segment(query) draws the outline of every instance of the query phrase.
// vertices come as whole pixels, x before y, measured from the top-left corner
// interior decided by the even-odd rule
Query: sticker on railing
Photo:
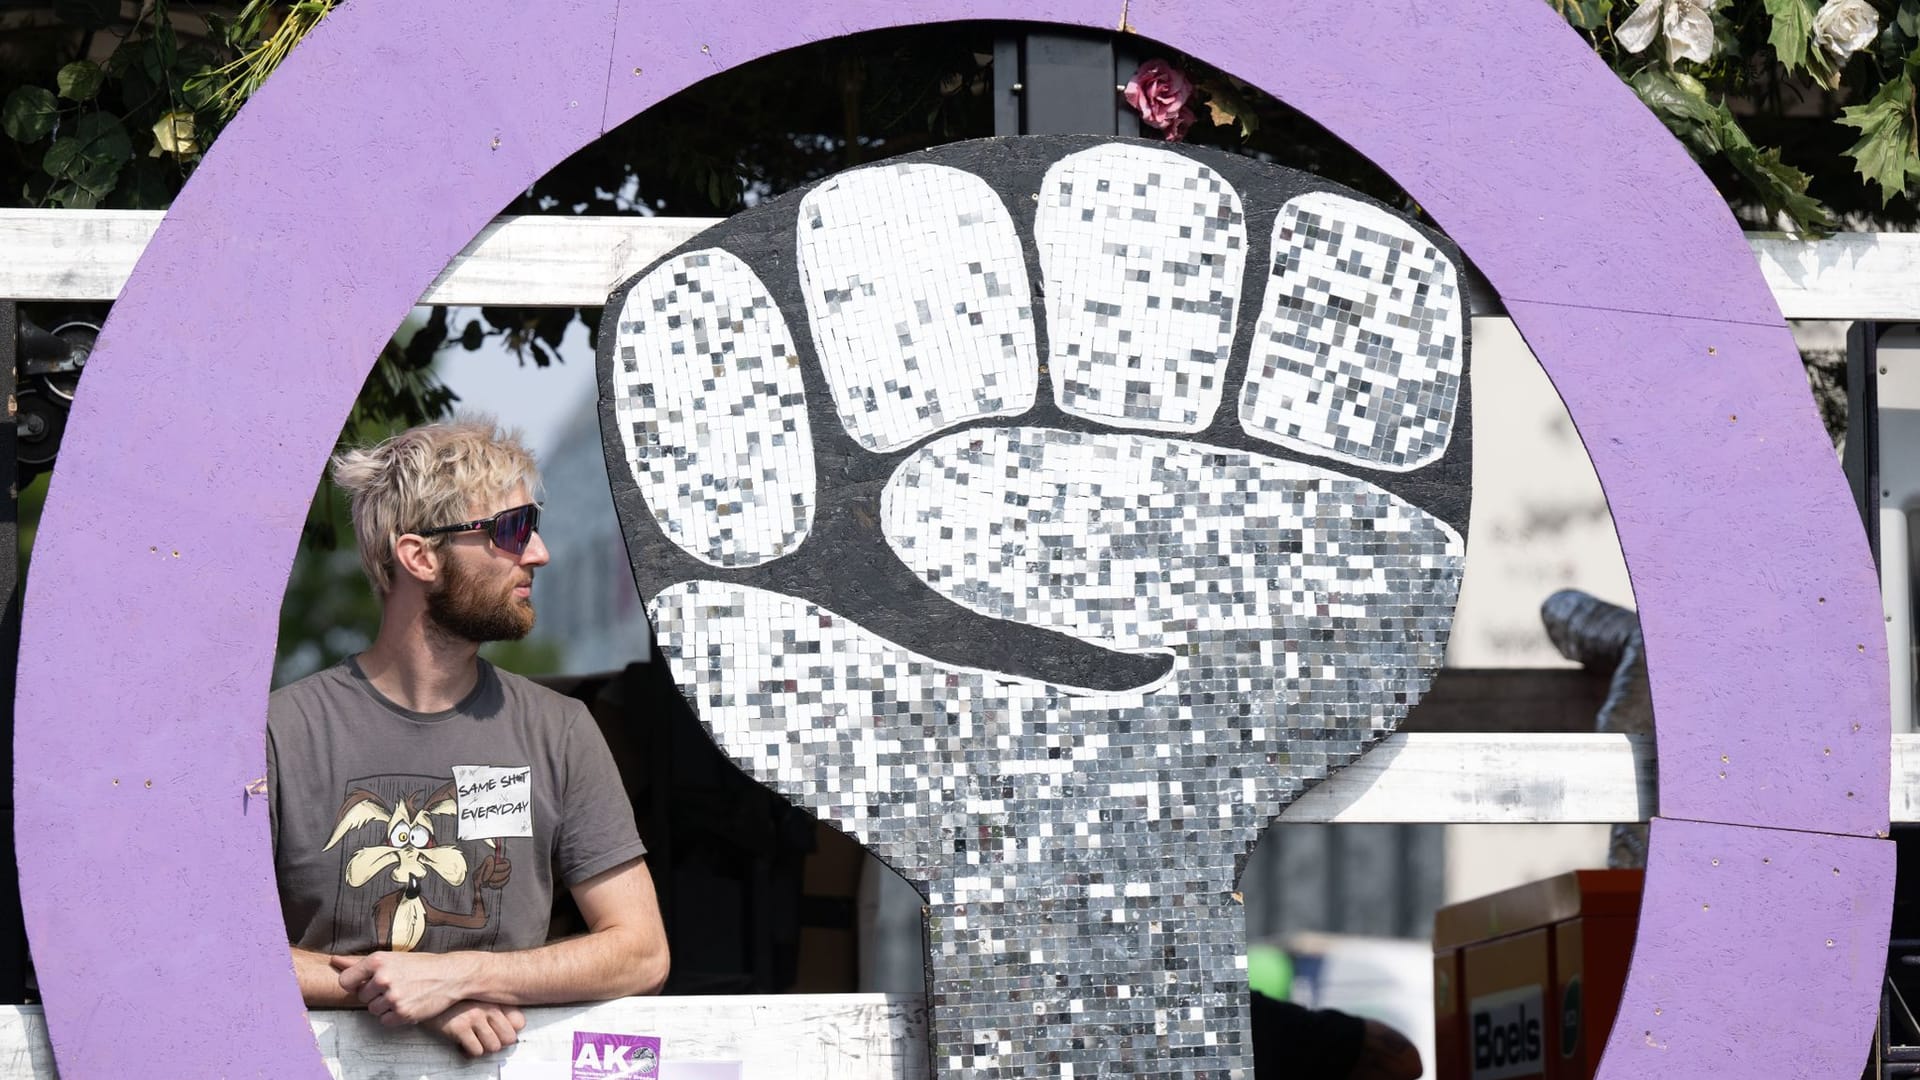
[[[576,1031],[573,1038],[572,1065],[571,1080],[652,1080],[659,1075],[660,1041],[659,1037]]]

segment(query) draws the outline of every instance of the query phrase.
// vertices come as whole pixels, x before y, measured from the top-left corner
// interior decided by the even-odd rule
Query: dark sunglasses
[[[485,530],[492,544],[504,552],[517,556],[523,554],[538,526],[540,508],[533,503],[504,510],[488,518],[451,525],[415,530],[413,534],[425,537],[441,534]]]

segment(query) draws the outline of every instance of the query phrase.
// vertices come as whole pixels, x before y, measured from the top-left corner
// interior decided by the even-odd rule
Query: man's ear
[[[403,575],[425,585],[437,580],[440,561],[439,547],[427,539],[413,534],[403,534],[394,541],[394,566],[396,576]]]

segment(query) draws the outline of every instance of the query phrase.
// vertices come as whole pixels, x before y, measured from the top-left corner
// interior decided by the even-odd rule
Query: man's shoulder
[[[272,691],[269,696],[269,721],[279,718],[299,716],[315,706],[338,699],[341,694],[352,690],[344,664],[337,664],[320,670]]]
[[[530,678],[506,670],[495,665],[489,665],[501,688],[503,699],[538,717],[551,717],[568,722],[588,716],[588,710],[583,702],[544,685]]]

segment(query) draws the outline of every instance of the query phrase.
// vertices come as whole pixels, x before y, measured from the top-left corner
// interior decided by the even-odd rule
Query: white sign
[[[1468,1006],[1471,1028],[1470,1059],[1472,1080],[1514,1080],[1518,1078],[1543,1076],[1546,1068],[1541,986],[1534,985],[1503,991],[1472,999]]]
[[[458,839],[467,840],[532,836],[530,766],[508,767],[481,765],[463,765],[452,767],[457,791]]]

